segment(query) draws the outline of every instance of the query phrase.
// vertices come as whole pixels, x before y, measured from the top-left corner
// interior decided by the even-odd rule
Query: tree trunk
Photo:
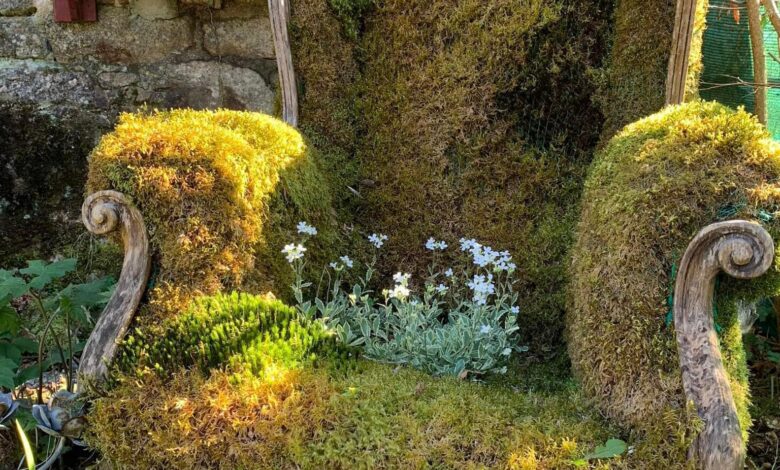
[[[761,26],[761,17],[759,0],[746,0],[748,16],[748,21],[753,61],[755,100],[755,113],[759,121],[763,124],[767,124],[767,77],[763,36],[763,32]]]

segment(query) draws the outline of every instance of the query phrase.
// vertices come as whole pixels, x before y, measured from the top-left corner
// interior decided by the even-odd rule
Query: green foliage
[[[113,283],[109,278],[103,278],[80,284],[71,283],[62,288],[61,281],[76,269],[76,259],[64,259],[52,262],[37,260],[29,261],[27,267],[13,271],[0,269],[0,387],[12,390],[22,383],[38,376],[44,371],[58,364],[64,364],[67,371],[74,355],[84,347],[79,341],[79,336],[90,331],[93,323],[91,316],[92,311],[106,303],[112,291]],[[23,323],[14,303],[29,301],[32,306],[28,309],[40,315],[39,325],[21,331]],[[53,345],[49,344],[49,354],[44,358],[41,343],[46,344],[46,337],[54,328],[56,321],[64,325],[65,331],[54,333]],[[38,360],[30,366],[31,358],[36,356]]]
[[[584,392],[595,400],[607,416],[657,445],[645,448],[644,458],[684,462],[686,445],[697,430],[695,413],[688,413],[681,382],[673,325],[666,325],[670,276],[691,239],[702,227],[725,218],[743,218],[763,223],[776,239],[780,232],[776,216],[780,206],[780,150],[763,127],[744,111],[733,111],[719,104],[696,101],[667,109],[624,127],[596,157],[587,180],[573,258],[567,323],[569,352],[575,372],[582,381]],[[743,433],[749,429],[747,372],[737,309],[741,300],[747,305],[780,292],[778,266],[757,280],[741,281],[724,276],[718,284],[716,322],[721,328],[719,335],[721,350],[739,413]]]
[[[196,298],[185,312],[169,321],[151,338],[141,329],[137,329],[128,336],[118,361],[119,367],[130,373],[141,373],[147,368],[152,368],[162,375],[168,375],[181,367],[197,366],[203,372],[228,366],[235,371],[248,372],[260,377],[269,366],[291,368],[298,368],[322,356],[334,355],[339,351],[334,338],[320,322],[310,322],[300,319],[296,310],[276,300],[233,292],[235,293]],[[347,350],[341,350],[340,354],[347,358]]]

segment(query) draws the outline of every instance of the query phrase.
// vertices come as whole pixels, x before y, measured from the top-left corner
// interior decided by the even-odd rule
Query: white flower
[[[352,260],[347,256],[346,255],[340,257],[341,262],[348,268],[352,268],[353,266],[353,260]]]
[[[449,278],[453,276],[454,272],[453,272],[452,268],[448,268],[444,273],[445,276]]]
[[[492,327],[488,325],[482,325],[480,328],[479,332],[482,334],[487,334],[491,332],[492,331]]]
[[[280,251],[285,255],[288,262],[292,263],[297,260],[302,258],[306,249],[302,244],[288,244]]]
[[[461,251],[467,251],[471,250],[476,247],[481,246],[480,244],[475,241],[477,240],[471,239],[462,238],[458,241],[460,242],[460,247]]]
[[[519,308],[518,306],[512,306],[510,309],[511,313],[514,314],[519,314],[520,309]]]
[[[439,293],[446,293],[448,289],[446,285],[442,284],[440,284],[436,287],[436,291]]]
[[[298,233],[313,236],[317,234],[317,229],[304,221],[300,221],[297,226],[297,229]]]
[[[410,291],[406,285],[398,284],[390,291],[388,295],[390,298],[394,298],[402,301],[406,299],[410,295]]]
[[[434,251],[441,251],[445,250],[448,246],[445,241],[437,241],[432,237],[427,240],[425,246],[427,250]]]
[[[473,291],[473,301],[479,305],[486,305],[489,296],[495,293],[495,286],[492,281],[493,279],[492,275],[485,276],[483,275],[474,275],[473,280],[468,283],[468,287]]]
[[[397,273],[393,275],[393,280],[396,284],[400,285],[407,286],[410,278],[411,276],[410,274],[406,273],[397,272]]]
[[[387,235],[374,233],[368,237],[368,241],[372,244],[377,248],[381,248],[382,247],[384,243],[388,238]]]
[[[511,348],[508,347],[503,350],[502,350],[501,354],[505,356],[509,356],[511,353]]]
[[[333,269],[339,269],[339,267],[338,263],[334,262],[332,262],[328,265]]]

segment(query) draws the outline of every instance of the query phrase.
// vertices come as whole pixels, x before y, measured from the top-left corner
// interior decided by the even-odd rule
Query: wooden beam
[[[288,33],[288,24],[290,13],[289,0],[268,0],[268,6],[274,38],[274,43],[282,100],[282,117],[284,121],[293,126],[298,126],[298,107],[297,88],[292,58],[291,46]]]
[[[704,427],[694,441],[689,454],[702,470],[742,470],[745,462],[744,445],[736,408],[727,372],[723,364],[712,312],[715,281],[719,271],[740,279],[759,277],[772,266],[774,254],[774,243],[768,232],[757,223],[739,220],[710,224],[700,231],[690,243],[682,259],[676,280],[674,298],[674,321],[683,386],[686,397],[695,405]]]
[[[697,0],[677,0],[671,50],[668,65],[668,69],[666,85],[666,105],[683,103],[685,95],[686,83],[688,72],[691,44],[694,32],[694,28]]]

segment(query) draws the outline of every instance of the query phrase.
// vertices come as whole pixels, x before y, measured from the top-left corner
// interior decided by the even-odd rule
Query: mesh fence
[[[706,29],[704,33],[702,50],[703,58],[703,69],[700,86],[700,95],[704,99],[717,101],[732,107],[744,106],[750,112],[754,112],[753,69],[746,8],[743,3],[730,0],[710,0]],[[764,19],[763,26],[768,80],[770,85],[768,92],[768,121],[767,126],[774,137],[780,140],[780,87],[780,57],[777,34],[769,22]]]

